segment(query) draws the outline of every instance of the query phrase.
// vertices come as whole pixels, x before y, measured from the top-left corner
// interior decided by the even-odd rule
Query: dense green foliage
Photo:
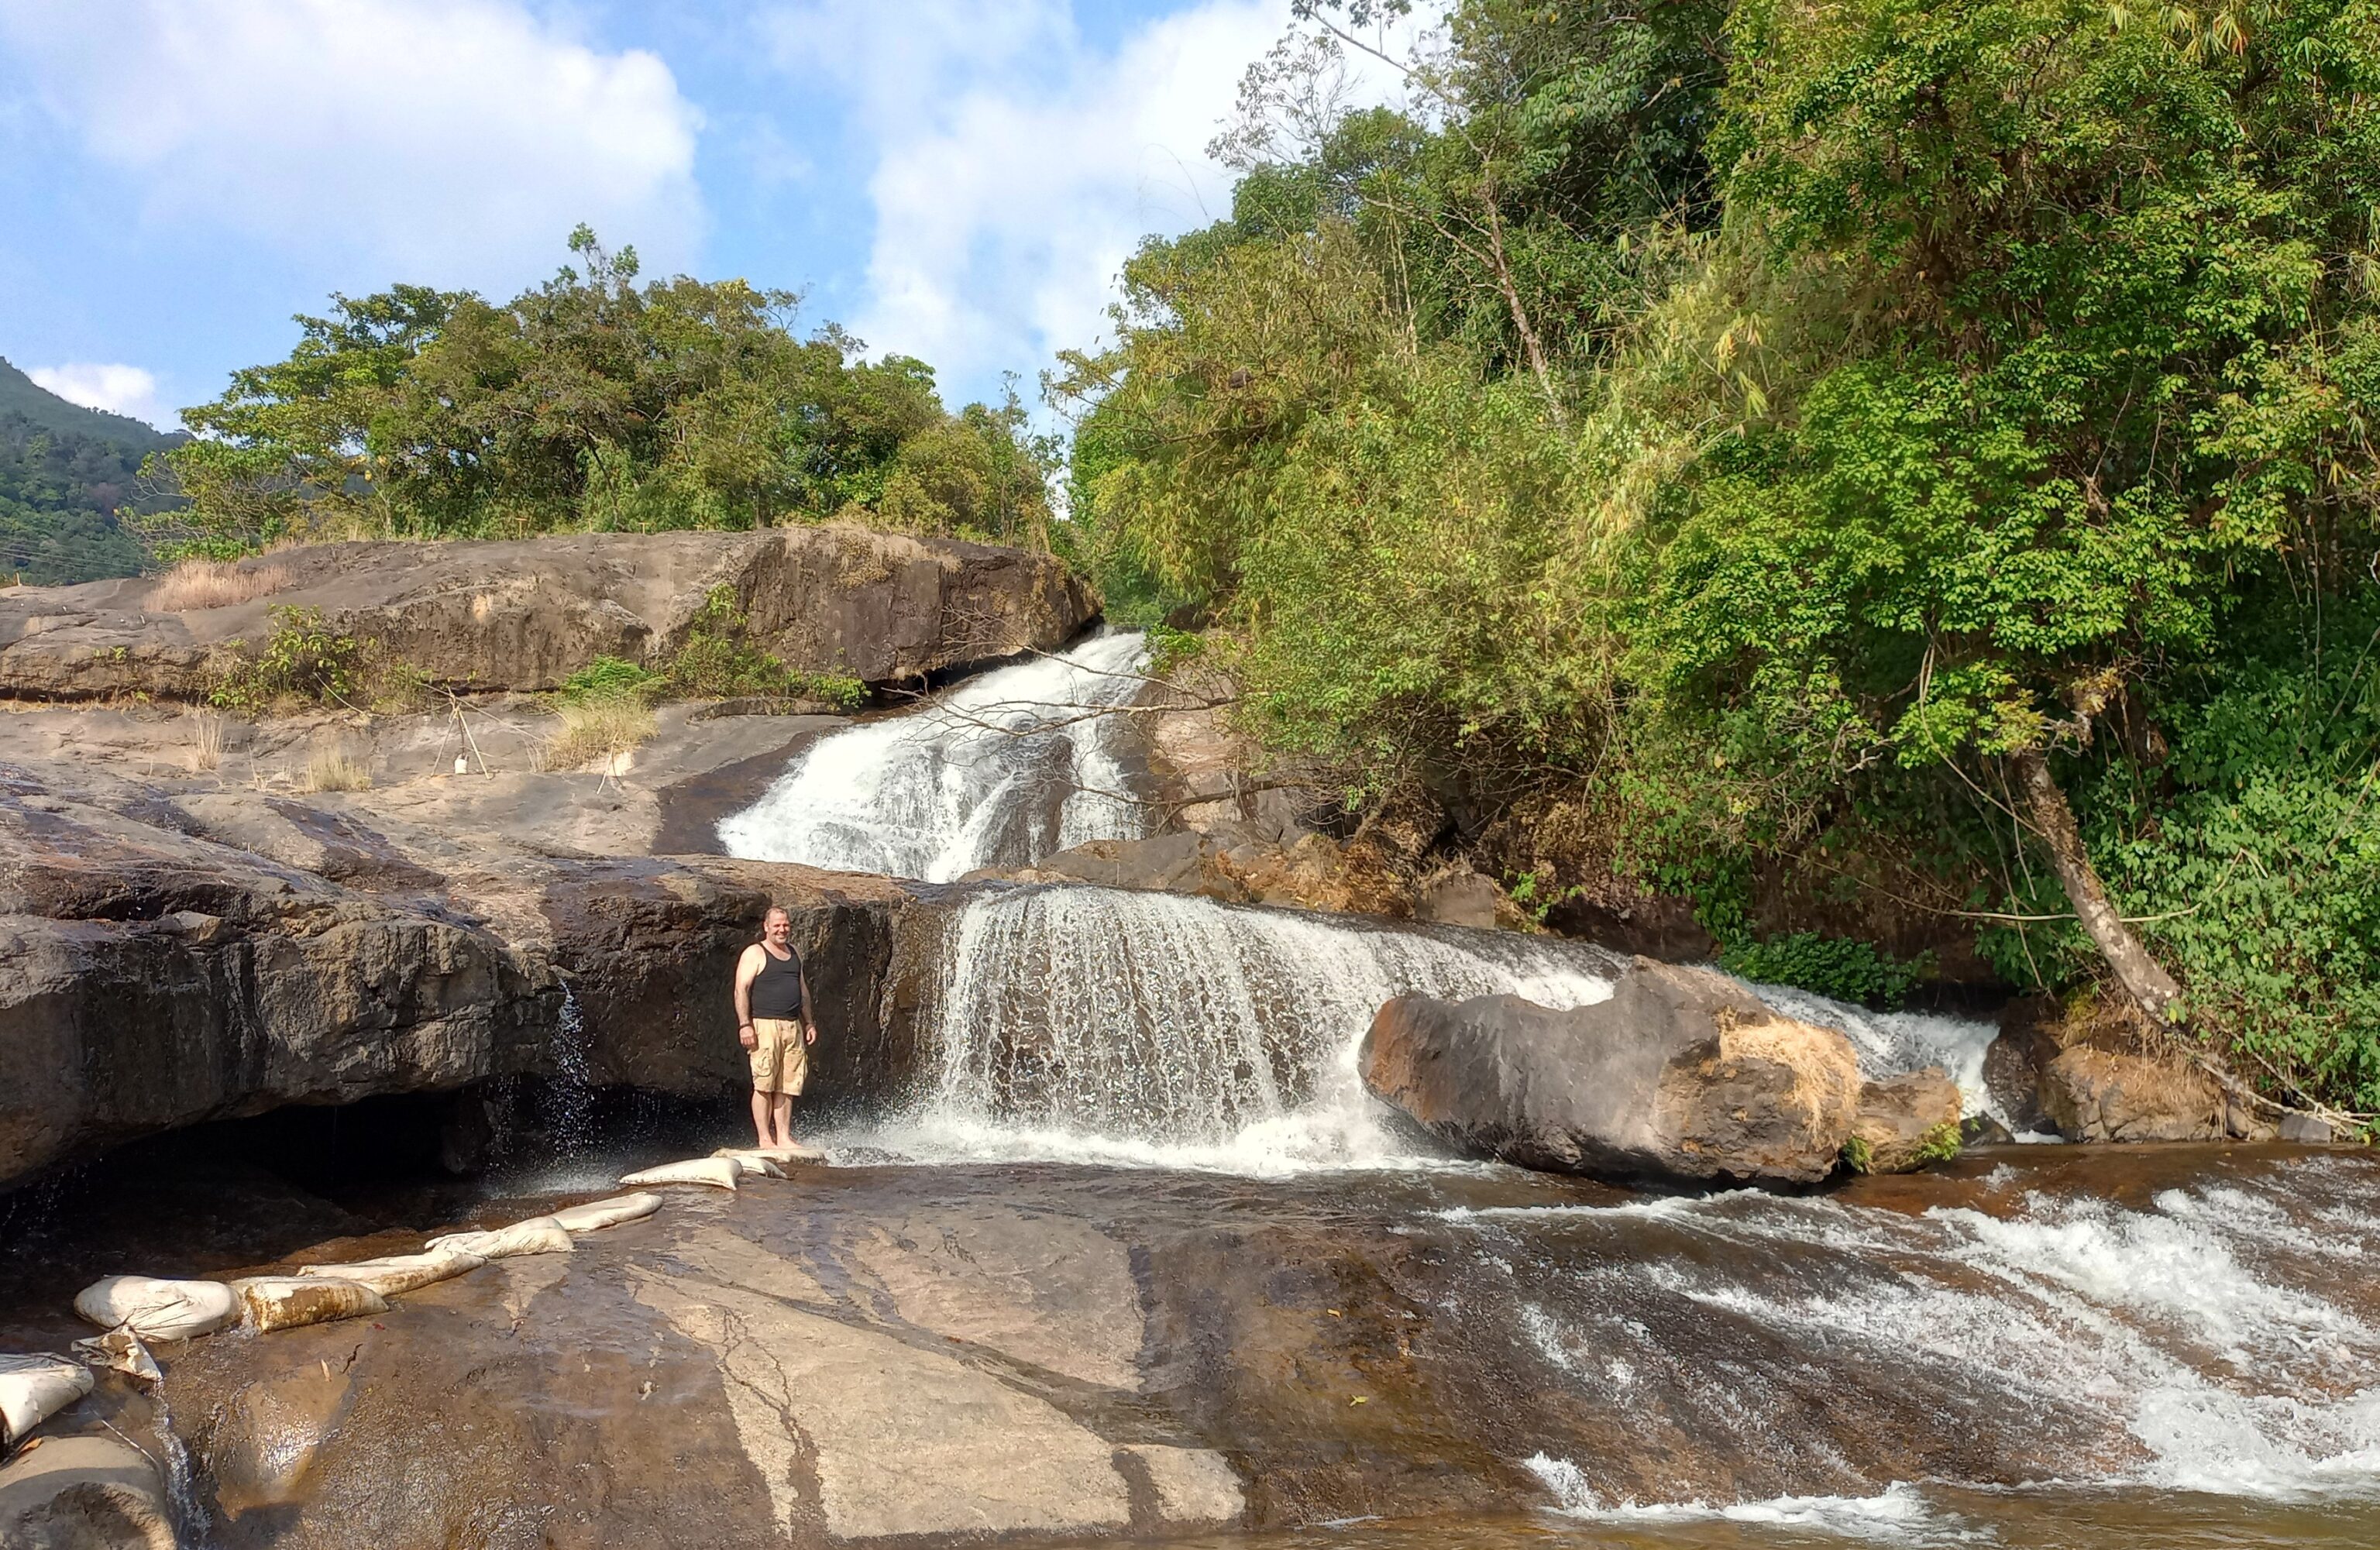
[[[331,630],[318,608],[275,605],[267,610],[273,627],[267,638],[258,643],[236,642],[223,660],[210,699],[218,707],[247,716],[258,716],[279,706],[297,704],[364,710],[375,708],[414,708],[426,685],[420,672],[389,655],[378,642]]]
[[[781,660],[749,638],[748,622],[739,608],[732,587],[715,587],[659,676],[661,692],[688,698],[776,697],[818,699],[848,710],[865,701],[868,692],[862,681],[845,674],[810,674],[788,668]]]
[[[5,360],[0,362],[0,582],[14,577],[34,585],[63,584],[139,573],[146,555],[139,538],[117,515],[161,510],[172,503],[142,483],[138,474],[145,455],[174,442],[136,420],[81,408],[46,392]]]
[[[1757,940],[1745,938],[1730,942],[1718,960],[1722,967],[1751,981],[1800,987],[1840,999],[1889,1009],[1902,1004],[1931,965],[1925,961],[1901,962],[1864,941],[1804,931]]]
[[[1411,77],[1423,116],[1334,110],[1329,43],[1284,49],[1250,75],[1228,149],[1245,167],[1230,220],[1142,251],[1126,269],[1113,350],[1072,357],[1054,389],[1081,408],[1067,542],[1123,611],[1208,617],[1252,727],[1376,790],[1415,781],[1440,793],[1548,899],[1599,866],[1692,896],[1734,964],[1876,999],[1906,990],[1890,953],[1780,923],[1783,899],[1832,919],[1924,916],[2025,986],[2087,984],[2123,944],[2079,931],[2069,893],[2095,878],[2183,993],[2171,1015],[2276,1090],[2380,1109],[2380,617],[2371,421],[2380,387],[2380,5],[2347,0],[2142,12],[2077,0],[1553,6],[1463,0]],[[2062,854],[2012,773],[2046,762],[2084,854]],[[1342,14],[1315,0],[1316,24],[1359,46]]]
[[[196,438],[163,459],[192,502],[190,552],[232,553],[285,534],[447,537],[760,526],[841,516],[928,532],[1038,545],[1046,517],[1044,452],[1026,434],[1017,404],[945,412],[927,366],[908,357],[860,360],[857,343],[831,325],[805,339],[791,332],[795,295],[682,277],[638,285],[634,250],[607,254],[583,226],[571,241],[580,263],[504,304],[406,285],[364,298],[335,297],[330,317],[299,317],[302,339],[287,359],[238,371],[223,397],[184,412]]]
[[[793,669],[749,638],[748,621],[737,607],[733,588],[722,586],[711,591],[679,647],[657,671],[620,658],[601,656],[565,678],[559,695],[564,703],[629,697],[648,703],[672,698],[718,699],[754,697],[821,702],[841,710],[855,710],[868,699],[865,682],[848,674],[803,672]]]

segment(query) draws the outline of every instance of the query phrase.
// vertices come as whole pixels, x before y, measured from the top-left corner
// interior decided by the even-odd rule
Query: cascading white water
[[[2380,1332],[2353,1306],[2354,1265],[2380,1253],[2380,1219],[2362,1207],[2359,1179],[2325,1173],[2311,1163],[2256,1179],[2163,1189],[2135,1205],[2024,1190],[1995,1210],[1937,1205],[1917,1216],[1830,1198],[1790,1199],[1751,1192],[1608,1207],[1455,1208],[1442,1214],[1478,1231],[1482,1251],[1521,1266],[1513,1342],[1581,1387],[1628,1405],[1666,1387],[1665,1413],[1736,1436],[1746,1454],[1775,1438],[1769,1417],[1791,1411],[1800,1359],[1837,1372],[1917,1370],[1980,1433],[2006,1427],[2011,1452],[2039,1451],[2066,1483],[2277,1498],[2369,1488],[2380,1472]],[[1528,1462],[1565,1508],[1586,1516],[1636,1519],[1732,1515],[1740,1509],[1699,1504],[1633,1505],[1563,1458],[1543,1454]],[[1794,1354],[1767,1362],[1709,1365],[1676,1345],[1658,1320],[1700,1313]],[[1761,1510],[1893,1521],[1925,1510],[1906,1486],[1882,1495],[1761,1504]]]
[[[933,1086],[909,1113],[880,1132],[880,1143],[913,1155],[1050,1157],[1277,1172],[1315,1165],[1378,1165],[1410,1158],[1354,1073],[1354,1047],[1381,1001],[1406,991],[1451,996],[1516,993],[1555,1007],[1582,1005],[1609,996],[1613,959],[1595,948],[1477,932],[1402,930],[1299,913],[1225,906],[1201,898],[1062,886],[972,900],[949,926],[941,966]]]
[[[971,900],[947,926],[929,1021],[937,1043],[927,1058],[932,1084],[906,1112],[868,1132],[869,1143],[911,1156],[949,1159],[1031,1157],[1207,1168],[1265,1175],[1318,1167],[1415,1166],[1428,1161],[1360,1084],[1355,1052],[1380,1003],[1400,993],[1455,998],[1509,993],[1560,1009],[1605,999],[1621,961],[1592,944],[1488,931],[1415,926],[1084,886],[1010,890]],[[1899,1042],[1853,1038],[1870,1076],[1945,1063],[1989,1026],[1943,1019],[1937,1048],[1917,1023]],[[1856,1011],[1811,997],[1793,1013],[1842,1026]]]
[[[2014,1133],[2020,1129],[1991,1092],[1984,1077],[1986,1054],[1999,1029],[1995,1022],[1973,1017],[1918,1011],[1882,1011],[1838,1001],[1791,987],[1754,984],[1751,987],[1765,1000],[1790,1017],[1841,1030],[1854,1046],[1864,1073],[1870,1078],[1896,1075],[1929,1067],[1939,1067],[1961,1089],[1964,1114],[1988,1116]],[[2056,1140],[2056,1136],[2020,1135],[2021,1140]]]
[[[1140,691],[1144,642],[1137,633],[1099,636],[1068,651],[981,675],[963,684],[915,713],[849,727],[813,743],[756,804],[721,822],[719,835],[729,855],[946,882],[987,866],[1021,866],[1091,840],[1140,837],[1148,826],[1115,748],[1120,730],[1112,712]]]

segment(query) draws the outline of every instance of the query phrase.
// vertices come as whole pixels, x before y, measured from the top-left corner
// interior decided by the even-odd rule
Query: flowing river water
[[[1442,1157],[1360,1089],[1353,1052],[1372,1011],[1392,993],[1517,994],[1557,1007],[1601,999],[1616,960],[1588,944],[1378,925],[1095,889],[1053,889],[975,899],[947,929],[931,1082],[907,1107],[832,1136],[847,1161],[1077,1165],[1076,1186],[1290,1218],[1371,1212],[1379,1233],[1435,1244],[1443,1280],[1423,1299],[1430,1322],[1464,1326],[1485,1355],[1481,1381],[1563,1411],[1568,1424],[1518,1460],[1535,1484],[1507,1521],[1344,1522],[1211,1544],[2380,1544],[2380,1172],[2360,1156],[2181,1149],[2004,1148],[1943,1171],[1827,1193],[1536,1199],[1558,1187]],[[946,710],[824,743],[724,835],[746,854],[949,876],[1032,843],[1137,834],[1135,808],[1082,795],[1123,779],[1096,708],[1123,697],[1135,643],[1113,636],[1079,655],[986,676]],[[1992,1025],[1971,1018],[1876,1013],[1764,987],[1789,1012],[1844,1028],[1871,1076],[1939,1064],[1961,1084],[1971,1113],[1996,1109],[1982,1076]],[[1183,1169],[1236,1176],[1229,1186],[1170,1182]],[[900,852],[850,838],[897,833]],[[799,808],[832,789],[823,820]]]
[[[2380,1165],[2360,1151],[2277,1147],[1983,1147],[1943,1168],[1807,1193],[1635,1192],[1449,1157],[1362,1091],[1353,1051],[1388,995],[1515,993],[1555,1006],[1601,999],[1619,960],[1589,943],[1223,905],[1191,897],[1053,886],[974,890],[943,916],[915,1091],[820,1132],[832,1166],[771,1190],[673,1201],[659,1228],[440,1284],[362,1337],[343,1325],[200,1344],[171,1374],[222,1520],[185,1528],[189,1544],[560,1544],[992,1537],[1043,1545],[1146,1538],[1224,1550],[2004,1545],[2015,1550],[2380,1545]],[[1118,636],[963,684],[936,706],[823,739],[722,833],[738,854],[939,879],[1141,829],[1107,708],[1132,693],[1138,642]],[[1116,1504],[1060,1520],[915,1517],[916,1503],[990,1453],[1023,1483],[1081,1435]],[[1870,1011],[1772,991],[1794,1014],[1843,1026],[1871,1076],[1939,1064],[1985,1111],[1985,1021]],[[573,1109],[586,1153],[448,1213],[510,1220],[686,1144],[690,1130],[638,1141]],[[1214,1459],[1230,1518],[1274,1527],[1187,1530],[1151,1518],[1150,1459]],[[785,1352],[875,1340],[807,1382],[752,1362],[771,1326]],[[272,1205],[218,1191],[197,1234],[266,1242],[235,1217]],[[808,1442],[771,1475],[754,1435],[796,1424]],[[380,1253],[396,1245],[328,1220],[312,1235]],[[932,1451],[971,1424],[1027,1441]],[[694,1120],[706,1143],[734,1139],[726,1120]],[[285,1229],[250,1260],[296,1250]]]

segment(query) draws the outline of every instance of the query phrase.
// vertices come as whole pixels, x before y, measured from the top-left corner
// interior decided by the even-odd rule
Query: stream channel
[[[200,1471],[185,1543],[408,1545],[1160,1541],[1245,1550],[1458,1546],[2272,1546],[2380,1545],[2380,1164],[2345,1148],[2021,1145],[1978,1148],[1946,1167],[1805,1193],[1635,1192],[1447,1157],[1361,1090],[1353,1052],[1376,1007],[1393,993],[1515,993],[1558,1007],[1602,999],[1619,959],[1589,943],[1218,904],[1195,898],[1058,885],[979,891],[947,916],[917,1090],[892,1106],[814,1121],[831,1166],[735,1194],[674,1192],[661,1217],[422,1290],[382,1320],[200,1343],[164,1385]],[[1143,828],[1111,708],[1135,690],[1136,639],[1114,636],[965,683],[912,714],[857,724],[810,745],[761,799],[721,826],[733,854],[941,881]],[[390,1252],[387,1201],[448,1219],[501,1222],[603,1190],[621,1168],[737,1138],[732,1114],[648,1114],[596,1104],[569,1156],[502,1170],[474,1193],[383,1181],[279,1205],[258,1184],[202,1188],[220,1156],[154,1190],[187,1237],[295,1259],[301,1246]],[[1777,990],[1786,1011],[1849,1033],[1870,1076],[1940,1064],[1983,1109],[1987,1021],[1870,1011]],[[73,1242],[115,1229],[91,1193],[54,1205],[49,1257],[74,1265]],[[0,1314],[31,1305],[22,1280],[0,1286]]]

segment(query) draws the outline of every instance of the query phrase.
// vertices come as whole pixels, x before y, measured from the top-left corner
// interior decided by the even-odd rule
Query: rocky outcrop
[[[320,1326],[256,1341],[200,1343],[173,1359],[164,1393],[188,1423],[199,1483],[230,1544],[273,1536],[324,1547],[479,1541],[490,1517],[538,1524],[538,1541],[807,1545],[1174,1532],[1236,1524],[1247,1508],[1240,1475],[1215,1447],[1139,1398],[1146,1337],[1130,1245],[1087,1222],[997,1203],[910,1205],[878,1221],[837,1212],[796,1228],[787,1200],[809,1184],[751,1181],[763,1201],[673,1192],[662,1213],[577,1242],[572,1253],[508,1259],[408,1296],[370,1327]]]
[[[365,1550],[421,1544],[713,1544],[800,1550],[1184,1541],[1234,1528],[1258,1542],[1297,1542],[1302,1525],[1362,1515],[1411,1520],[1390,1543],[1437,1544],[1450,1523],[1510,1520],[1517,1503],[1745,1500],[1928,1477],[2010,1485],[2138,1454],[2127,1362],[2030,1289],[2062,1269],[2054,1231],[2008,1277],[1974,1273],[1977,1231],[2206,1184],[2205,1154],[2042,1154],[1926,1180],[1852,1180],[1825,1212],[1739,1199],[1642,1214],[1597,1184],[1502,1169],[1429,1181],[1342,1174],[1260,1181],[1224,1175],[1117,1178],[1087,1169],[855,1168],[744,1181],[741,1192],[671,1189],[660,1212],[580,1238],[570,1252],[508,1258],[399,1296],[372,1318],[161,1350],[164,1397],[188,1448],[190,1495],[213,1519],[208,1544]],[[2346,1160],[2311,1185],[2301,1161],[2241,1157],[2222,1171],[2306,1228],[2371,1172]],[[108,1374],[96,1397],[45,1424],[53,1439],[110,1422],[147,1445],[128,1386]],[[422,1230],[325,1243],[284,1238],[272,1269],[414,1248]],[[2238,1373],[2183,1329],[2155,1348],[2220,1391]],[[2064,1382],[2054,1426],[1939,1426],[1940,1415],[2037,1414],[2043,1386]],[[2282,1286],[2336,1298],[2353,1273],[2281,1253]],[[1522,1462],[1539,1453],[1576,1463],[1560,1498]],[[2012,1336],[1961,1345],[1959,1320],[2006,1323]],[[1872,1338],[1847,1360],[1843,1326],[1854,1317]],[[1904,1276],[1937,1295],[1891,1299]],[[2319,1349],[2291,1372],[2327,1376]]]
[[[472,691],[550,689],[600,654],[658,664],[683,645],[714,588],[728,588],[755,641],[800,672],[851,674],[871,683],[915,678],[1064,643],[1096,614],[1096,599],[1055,558],[987,546],[831,525],[737,533],[580,534],[514,541],[360,542],[299,548],[240,563],[257,595],[221,607],[151,612],[159,578],[127,578],[65,587],[16,587],[0,594],[0,697],[84,698],[135,695],[198,700],[213,687],[227,655],[270,638],[275,606],[318,609],[328,630],[367,641],[440,684]]]
[[[1858,1112],[1845,1147],[1845,1156],[1859,1172],[1900,1173],[1957,1151],[1963,1098],[1958,1086],[1938,1066],[1864,1084],[1861,1089]]]
[[[2226,1136],[2226,1104],[2221,1091],[2203,1073],[2184,1066],[2079,1044],[2059,1053],[2041,1072],[2042,1104],[2060,1134],[2072,1141],[2112,1142],[2216,1140]]]
[[[831,1096],[886,1096],[915,1068],[906,1021],[887,1023],[880,1005],[890,972],[896,919],[914,902],[899,883],[782,865],[722,860],[583,863],[553,871],[540,890],[539,907],[549,934],[540,941],[569,986],[588,1033],[589,1075],[596,1084],[691,1096],[722,1092],[748,1082],[746,1060],[734,1039],[729,993],[735,963],[771,902],[786,907],[823,1032],[811,1070],[817,1091]]]
[[[1781,1017],[1740,986],[1715,973],[1636,959],[1619,978],[1609,1000],[1558,1011],[1508,995],[1455,1002],[1403,996],[1383,1005],[1358,1053],[1365,1085],[1444,1140],[1468,1151],[1536,1168],[1622,1177],[1807,1182],[1831,1173],[1858,1113],[1860,1077],[1853,1049],[1842,1034]]]
[[[911,903],[901,885],[789,866],[706,859],[594,859],[554,854],[488,829],[318,810],[243,793],[180,793],[83,769],[0,765],[0,1183],[152,1132],[288,1105],[345,1103],[382,1094],[450,1090],[504,1074],[573,1069],[590,1081],[705,1097],[734,1087],[743,1072],[724,989],[731,962],[771,901],[790,908],[828,1038],[817,1072],[821,1091],[862,1091],[906,1072],[905,1033],[879,1011],[894,916]]]

